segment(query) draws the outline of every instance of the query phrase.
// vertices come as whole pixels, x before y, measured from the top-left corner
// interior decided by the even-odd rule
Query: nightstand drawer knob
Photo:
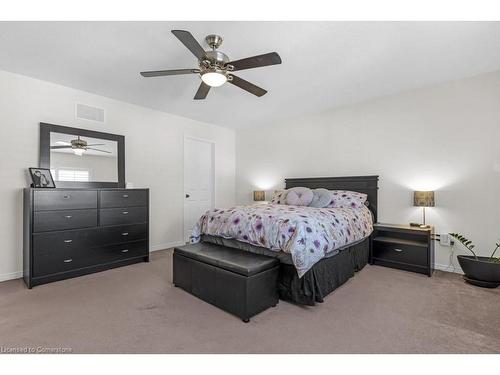
[[[403,250],[398,248],[393,249],[397,252],[403,252]]]

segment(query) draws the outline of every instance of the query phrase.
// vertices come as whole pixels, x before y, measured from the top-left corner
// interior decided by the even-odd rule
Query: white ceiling
[[[445,81],[452,80],[500,69],[500,22],[16,22],[0,22],[0,69],[30,76],[190,118],[235,128],[266,124]],[[173,29],[188,29],[201,43],[207,34],[216,33],[225,37],[220,49],[233,60],[274,51],[279,53],[284,63],[280,65],[241,71],[236,74],[268,90],[268,95],[258,98],[230,84],[212,89],[205,101],[192,100],[200,82],[198,75],[145,78],[139,77],[139,71],[196,67],[195,57],[169,32]]]

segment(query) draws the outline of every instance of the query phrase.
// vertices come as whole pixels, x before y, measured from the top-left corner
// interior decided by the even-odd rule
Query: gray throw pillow
[[[314,189],[313,192],[314,196],[312,202],[308,205],[311,207],[322,208],[328,206],[331,200],[331,192],[326,189],[321,188],[317,189]]]

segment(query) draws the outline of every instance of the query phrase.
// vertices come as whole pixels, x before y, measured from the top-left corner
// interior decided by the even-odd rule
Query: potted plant
[[[450,233],[450,235],[464,246],[468,250],[473,254],[471,255],[458,255],[457,258],[460,265],[465,275],[465,280],[470,283],[477,286],[492,288],[495,288],[500,285],[500,257],[496,258],[495,255],[496,251],[500,248],[500,243],[495,243],[496,246],[490,257],[477,256],[474,250],[475,246],[472,241],[457,233]]]

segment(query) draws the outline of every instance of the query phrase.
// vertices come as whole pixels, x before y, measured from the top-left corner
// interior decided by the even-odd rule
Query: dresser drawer
[[[100,226],[116,225],[129,224],[140,223],[144,223],[148,221],[147,212],[147,207],[128,207],[124,208],[116,208],[100,209]]]
[[[110,191],[104,191],[100,191],[100,206],[103,208],[128,207],[139,206],[148,206],[148,192],[144,190],[132,190]]]
[[[43,254],[34,252],[33,255],[33,277],[45,276],[52,274],[70,271],[76,269],[93,265],[95,263],[91,249],[69,249],[66,251],[57,251]]]
[[[94,249],[93,250],[96,256],[96,260],[102,263],[107,262],[117,261],[130,258],[142,256],[146,256],[149,254],[148,241],[137,241],[120,244],[112,245]]]
[[[94,210],[73,210],[51,211],[39,211],[34,213],[34,232],[52,231],[83,228],[96,227],[97,225],[97,210],[93,209]]]
[[[427,267],[428,263],[427,255],[427,248],[419,246],[404,244],[381,242],[374,240],[373,243],[373,258],[383,260],[414,265],[418,266]]]
[[[102,245],[98,238],[99,231],[96,227],[95,229],[90,229],[72,230],[52,232],[37,233],[33,234],[33,252],[37,254],[43,254],[61,252],[66,252],[70,250],[86,248]]]
[[[110,244],[115,244],[120,243],[140,240],[144,240],[148,238],[148,229],[147,224],[135,224],[131,225],[125,225],[105,227],[99,230],[99,241],[101,245]]]
[[[97,191],[93,190],[51,190],[43,191],[37,190],[33,192],[34,198],[33,206],[35,211],[52,210],[75,209],[97,209]]]

